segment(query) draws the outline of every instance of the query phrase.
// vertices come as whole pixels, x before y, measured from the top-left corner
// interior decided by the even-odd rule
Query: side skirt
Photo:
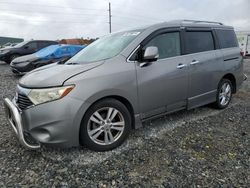
[[[216,98],[217,90],[212,90],[212,91],[204,93],[200,95],[195,96],[190,98],[188,98],[188,105],[187,109],[189,110],[194,108],[208,104],[216,101]]]
[[[173,111],[169,111],[162,113],[149,117],[142,119],[139,114],[136,114],[135,117],[135,129],[141,128],[142,127],[142,123],[150,120],[156,119],[160,117],[162,117],[168,114],[172,114],[171,113],[186,109],[186,107],[180,107],[180,108],[172,110]]]
[[[174,108],[170,110],[160,113],[150,116],[151,117],[141,118],[144,116],[140,114],[135,114],[134,119],[135,117],[135,129],[142,127],[142,123],[146,121],[152,120],[166,115],[171,113],[186,109],[188,110],[201,106],[211,103],[216,101],[216,98],[217,90],[214,90],[203,94],[192,97],[187,99],[187,108],[186,106],[182,106],[178,108]]]

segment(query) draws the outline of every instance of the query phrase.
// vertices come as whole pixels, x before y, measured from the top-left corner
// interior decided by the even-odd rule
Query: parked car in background
[[[12,101],[8,98],[4,99],[7,118],[22,145],[30,149],[38,149],[41,144],[68,147],[72,146],[83,145],[93,150],[100,151],[110,150],[122,144],[133,128],[138,128],[142,126],[142,122],[154,118],[173,112],[185,109],[189,110],[212,102],[217,109],[225,109],[229,104],[233,94],[237,92],[246,77],[243,73],[243,60],[233,27],[214,22],[183,20],[162,23],[138,29],[110,34],[99,39],[89,45],[63,64],[54,64],[39,68],[21,78],[18,84],[15,97]]]
[[[237,32],[237,36],[239,44],[239,45],[244,56],[250,56],[250,31],[246,32]]]
[[[19,43],[11,43],[9,42],[5,44],[1,47],[3,48],[8,47],[12,47],[18,44]]]
[[[41,40],[32,40],[30,41],[25,41],[18,44],[12,47],[8,47],[2,48],[0,50],[0,61],[4,61],[9,64],[14,59],[20,56],[31,54],[43,48],[52,45],[57,44],[59,43],[55,41]]]
[[[67,60],[73,56],[85,47],[85,45],[63,45],[57,44],[59,45],[52,45],[42,49],[35,53],[28,55],[16,58],[11,62],[10,66],[13,73],[16,74],[21,75],[26,73],[36,68],[56,62],[61,61],[63,62]]]

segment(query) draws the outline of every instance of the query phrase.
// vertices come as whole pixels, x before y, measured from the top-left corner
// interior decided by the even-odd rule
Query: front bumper
[[[5,110],[7,119],[9,123],[13,129],[20,143],[25,147],[29,149],[36,149],[40,148],[40,143],[37,142],[37,144],[28,143],[28,142],[25,138],[23,127],[22,120],[20,113],[17,107],[7,98],[5,98],[4,101]]]
[[[84,102],[78,99],[66,96],[62,99],[34,106],[31,106],[21,111],[17,106],[14,100],[12,101],[7,98],[4,99],[4,103],[7,119],[9,123],[13,129],[18,138],[19,142],[26,148],[31,149],[38,149],[42,145],[48,145],[54,147],[68,148],[69,147],[79,146],[79,132],[82,119],[83,116],[90,104]]]
[[[17,75],[23,75],[27,73],[28,72],[33,71],[31,70],[35,69],[34,65],[30,62],[30,63],[24,66],[21,65],[23,64],[18,65],[20,64],[15,64],[11,63],[10,66],[12,72]]]
[[[11,67],[11,71],[16,75],[21,75],[19,76],[26,74],[28,72],[20,72],[18,69]]]
[[[0,54],[0,61],[2,61],[6,62],[8,58],[8,54]]]

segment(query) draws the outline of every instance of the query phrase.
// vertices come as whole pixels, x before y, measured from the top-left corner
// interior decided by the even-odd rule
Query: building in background
[[[97,39],[89,39],[77,38],[79,39],[75,38],[77,39],[64,39],[57,41],[61,44],[65,44],[80,45],[87,45],[91,43]]]
[[[19,43],[24,41],[24,39],[20,38],[5,37],[0,37],[0,47],[2,47],[6,45],[7,47],[9,45],[10,47],[12,43],[13,44]]]
[[[241,50],[244,54],[244,56],[250,56],[250,31],[246,32],[248,31],[240,31],[236,32],[236,33],[239,44],[239,48],[240,46]]]

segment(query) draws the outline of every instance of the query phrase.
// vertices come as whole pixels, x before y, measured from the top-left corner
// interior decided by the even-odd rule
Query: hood
[[[5,48],[0,48],[0,52],[7,51],[8,50],[12,50],[16,48],[13,47],[3,47]]]
[[[30,62],[35,61],[39,59],[36,55],[32,54],[28,55],[27,55],[15,58],[12,62],[12,64],[16,64],[24,62],[28,62],[26,61]]]
[[[19,85],[23,87],[32,88],[52,87],[57,86],[61,86],[68,79],[76,75],[87,71],[99,66],[103,64],[103,62],[94,62],[96,63],[82,64],[58,64],[56,63],[36,69],[33,71],[27,74],[19,80]]]

